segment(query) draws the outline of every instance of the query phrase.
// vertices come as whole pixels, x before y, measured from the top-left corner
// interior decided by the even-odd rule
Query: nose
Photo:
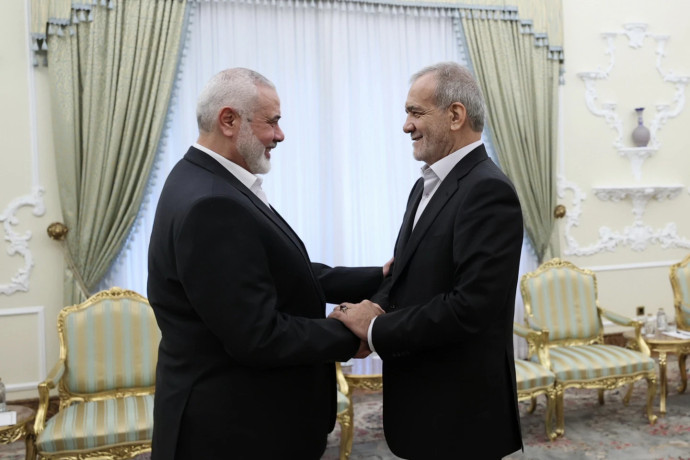
[[[411,133],[415,130],[414,125],[409,119],[407,119],[404,124],[403,127],[403,131],[406,133]]]
[[[276,127],[274,131],[274,141],[277,142],[281,142],[284,140],[285,136],[282,130],[279,125],[276,125]]]

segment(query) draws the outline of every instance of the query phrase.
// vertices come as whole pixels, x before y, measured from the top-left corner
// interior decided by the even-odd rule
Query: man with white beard
[[[269,172],[271,152],[285,137],[280,127],[280,101],[273,83],[254,71],[239,68],[225,70],[213,77],[199,96],[197,108],[199,138],[171,172],[161,193],[150,241],[148,295],[162,334],[159,350],[154,411],[153,460],[194,459],[319,459],[325,449],[327,434],[333,429],[336,415],[336,388],[334,362],[368,355],[368,346],[337,320],[324,318],[325,303],[358,302],[374,293],[390,267],[333,268],[311,262],[302,241],[269,204],[256,175]]]

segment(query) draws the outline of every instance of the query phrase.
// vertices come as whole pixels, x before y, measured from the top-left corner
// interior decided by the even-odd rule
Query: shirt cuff
[[[368,328],[367,337],[369,349],[370,349],[372,353],[376,353],[373,345],[372,336],[373,325],[376,318],[375,316],[371,321],[369,326]]]

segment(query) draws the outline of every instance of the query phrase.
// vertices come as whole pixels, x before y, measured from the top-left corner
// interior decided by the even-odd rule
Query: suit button
[[[390,305],[388,309],[391,310],[391,311],[396,309],[398,307],[395,305]]]

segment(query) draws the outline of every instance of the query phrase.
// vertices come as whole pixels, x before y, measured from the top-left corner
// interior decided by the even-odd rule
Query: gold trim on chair
[[[564,432],[563,393],[568,387],[599,389],[599,402],[603,405],[603,390],[608,390],[631,384],[642,379],[647,380],[647,419],[653,425],[656,421],[652,405],[656,390],[656,370],[648,348],[641,336],[642,323],[602,309],[598,303],[596,275],[592,271],[580,268],[569,262],[556,258],[544,263],[534,271],[523,275],[520,285],[525,311],[525,323],[529,329],[541,333],[540,340],[528,339],[530,359],[551,370],[556,376],[556,396],[557,434],[561,436]],[[633,351],[617,346],[604,344],[602,316],[617,324],[633,327],[635,331],[635,341],[641,351]],[[627,405],[629,395],[623,400]]]
[[[353,404],[351,390],[344,376],[340,362],[336,362],[336,379],[339,391],[347,401],[347,408],[339,411],[337,415],[337,419],[341,426],[340,454],[339,456],[340,460],[348,460],[351,452],[354,433],[354,417]]]
[[[669,270],[669,276],[672,288],[673,294],[675,314],[675,321],[678,329],[683,330],[690,331],[690,254],[681,261],[672,265]],[[680,270],[684,272],[686,276],[682,280],[679,274]]]
[[[536,407],[536,397],[544,394],[547,400],[547,405],[545,413],[545,432],[548,439],[553,440],[558,436],[553,427],[553,421],[555,417],[556,396],[559,389],[555,376],[548,368],[538,363],[516,359],[515,363],[516,369],[517,396],[519,401],[530,399],[531,403],[528,413],[533,413]],[[513,323],[513,332],[517,335],[526,339],[531,350],[541,353],[545,351],[544,346],[545,342],[548,341],[548,331],[534,331],[522,326],[517,323]],[[523,368],[534,377],[530,386],[520,378],[522,373],[520,371]]]
[[[130,459],[151,449],[153,395],[155,388],[155,369],[160,335],[155,318],[146,298],[135,292],[115,287],[95,294],[83,303],[64,308],[59,312],[57,325],[60,348],[59,359],[44,381],[38,385],[39,405],[34,426],[37,459],[85,459],[106,458],[114,460]],[[50,391],[56,387],[60,401],[58,413],[46,421]]]

